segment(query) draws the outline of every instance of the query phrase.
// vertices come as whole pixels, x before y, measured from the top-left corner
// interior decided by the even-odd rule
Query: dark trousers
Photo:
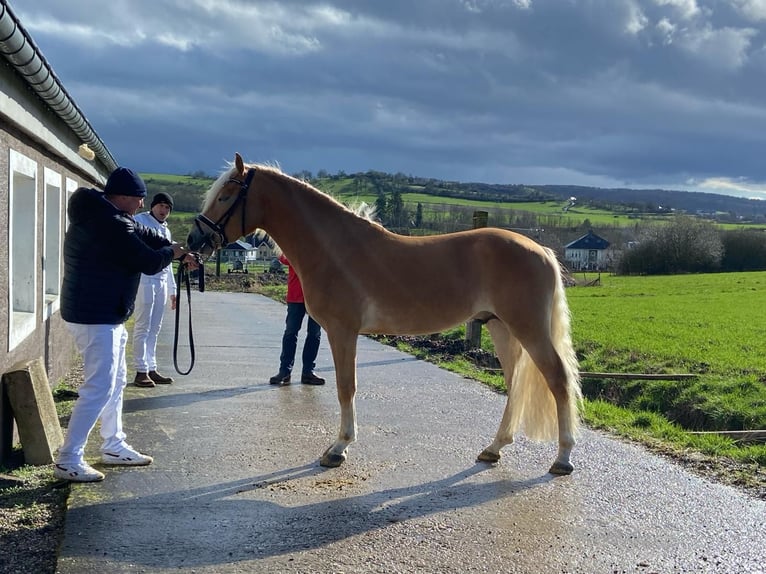
[[[282,341],[282,349],[280,359],[280,373],[285,374],[291,373],[294,363],[297,345],[298,334],[302,325],[303,319],[307,314],[305,303],[287,303],[286,326]],[[307,324],[307,333],[302,354],[302,374],[308,374],[313,372],[320,344],[321,332],[321,326],[309,316]]]

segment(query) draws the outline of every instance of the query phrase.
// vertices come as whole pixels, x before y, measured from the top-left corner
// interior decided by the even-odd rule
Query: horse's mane
[[[351,207],[345,205],[327,193],[302,180],[284,173],[278,166],[263,164],[244,164],[244,170],[253,169],[285,179],[300,187],[310,190],[323,196],[343,210],[376,225],[381,225],[376,219],[376,206],[362,202]],[[202,212],[206,212],[225,183],[236,175],[234,162],[227,162],[227,166],[221,173],[206,193],[203,203]]]

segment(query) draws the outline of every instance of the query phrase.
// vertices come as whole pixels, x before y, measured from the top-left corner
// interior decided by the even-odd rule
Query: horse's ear
[[[235,152],[235,166],[238,172],[241,174],[244,172],[244,164],[243,160],[241,156],[238,152]]]

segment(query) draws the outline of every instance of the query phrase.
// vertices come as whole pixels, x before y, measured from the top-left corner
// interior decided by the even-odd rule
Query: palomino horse
[[[334,361],[341,415],[339,437],[322,455],[320,465],[334,467],[341,465],[357,435],[355,402],[357,338],[359,334],[423,334],[439,332],[470,319],[486,322],[504,373],[509,396],[495,440],[477,456],[480,461],[498,462],[501,448],[513,442],[514,433],[521,428],[532,439],[551,440],[558,437],[558,454],[549,472],[568,475],[573,469],[570,458],[579,422],[580,391],[577,360],[571,343],[569,313],[559,265],[552,251],[519,234],[491,227],[435,236],[413,237],[399,236],[358,215],[319,190],[272,167],[245,164],[238,153],[233,164],[213,184],[188,239],[188,247],[206,255],[236,239],[259,229],[268,233],[282,249],[301,279],[308,313],[326,330]]]

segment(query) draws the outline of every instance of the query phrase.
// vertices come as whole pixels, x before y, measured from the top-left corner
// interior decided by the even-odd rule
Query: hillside
[[[766,223],[766,202],[718,194],[654,189],[599,188],[582,186],[502,184],[468,183],[446,181],[369,171],[364,173],[328,175],[320,171],[321,177],[313,177],[308,173],[297,174],[320,189],[342,200],[356,198],[374,201],[374,197],[397,195],[413,209],[418,200],[417,196],[428,196],[453,200],[457,203],[466,202],[487,202],[507,204],[508,209],[519,203],[540,203],[549,202],[566,204],[572,196],[577,198],[577,206],[604,210],[617,214],[654,214],[672,211],[703,215],[720,221]],[[198,212],[206,191],[215,179],[204,174],[176,175],[143,173],[150,195],[162,191],[174,196],[177,211]]]

